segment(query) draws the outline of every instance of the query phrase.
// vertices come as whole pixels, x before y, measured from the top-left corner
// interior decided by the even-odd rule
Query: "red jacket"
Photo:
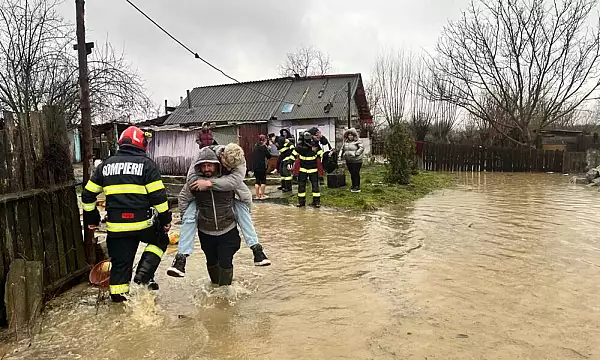
[[[217,144],[215,140],[214,139],[213,134],[211,130],[203,131],[205,130],[200,130],[197,135],[196,139],[196,143],[198,144],[200,149],[207,146],[215,145]]]

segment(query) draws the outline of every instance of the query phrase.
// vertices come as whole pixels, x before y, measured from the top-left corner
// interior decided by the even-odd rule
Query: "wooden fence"
[[[588,166],[587,161],[587,156],[586,152],[571,152],[567,151],[564,153],[563,170],[564,173],[582,173],[586,171]]]
[[[70,162],[68,140],[64,119],[51,108],[44,108],[43,113],[31,113],[29,119],[25,116],[14,116],[10,113],[4,113],[4,127],[0,132],[0,299],[4,299],[6,275],[13,260],[19,258],[27,260],[42,261],[44,265],[44,291],[46,295],[50,294],[89,269],[86,263],[80,218],[72,166]],[[4,319],[4,302],[0,300],[0,323]]]
[[[423,165],[425,170],[434,171],[471,171],[476,172],[481,171],[504,172],[563,172],[563,151],[548,151],[526,148],[508,148],[432,143],[427,142],[423,147]]]

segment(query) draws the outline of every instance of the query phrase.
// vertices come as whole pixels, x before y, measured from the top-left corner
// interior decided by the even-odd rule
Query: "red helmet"
[[[146,151],[148,146],[148,140],[151,136],[151,133],[146,133],[140,129],[134,126],[130,126],[124,131],[122,133],[118,141],[118,146],[129,145],[134,146],[143,150]]]

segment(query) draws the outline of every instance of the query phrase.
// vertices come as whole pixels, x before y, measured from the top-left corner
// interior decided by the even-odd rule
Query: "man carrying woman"
[[[197,207],[195,196],[191,191],[195,190],[206,191],[210,190],[223,192],[234,191],[236,196],[233,202],[233,207],[235,219],[241,230],[247,245],[254,253],[254,265],[259,266],[267,266],[272,263],[266,256],[260,243],[251,217],[250,208],[252,201],[252,196],[250,191],[243,181],[246,173],[246,164],[243,151],[237,144],[229,144],[225,146],[220,145],[206,147],[215,153],[220,165],[221,176],[208,179],[197,178],[197,170],[196,166],[205,154],[199,154],[193,162],[188,171],[187,180],[179,195],[179,210],[182,215],[182,220],[178,253],[175,258],[171,267],[167,270],[167,274],[174,277],[184,277],[187,257],[192,254],[196,228],[196,221]]]

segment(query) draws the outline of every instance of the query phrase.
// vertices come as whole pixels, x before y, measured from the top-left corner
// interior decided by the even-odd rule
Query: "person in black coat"
[[[264,193],[266,186],[267,164],[267,160],[271,158],[271,153],[267,145],[267,139],[265,135],[259,135],[259,141],[254,147],[252,156],[253,158],[253,172],[256,180],[255,184],[256,198],[258,199],[262,199],[266,198]]]

